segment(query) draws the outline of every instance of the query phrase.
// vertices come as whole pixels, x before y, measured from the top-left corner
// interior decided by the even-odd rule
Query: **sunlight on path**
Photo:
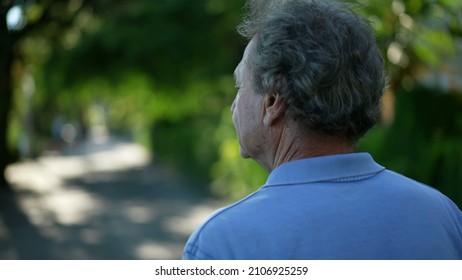
[[[16,191],[29,193],[40,194],[40,198],[36,196],[26,198],[21,201],[31,220],[34,224],[41,224],[49,222],[47,215],[52,214],[62,224],[82,224],[87,217],[100,213],[104,205],[85,191],[77,188],[70,189],[65,180],[81,177],[94,172],[113,172],[133,168],[146,166],[149,161],[149,154],[141,147],[132,143],[123,143],[107,142],[99,145],[90,142],[82,145],[78,150],[84,153],[78,155],[64,156],[45,156],[36,161],[32,161],[14,164],[8,168],[6,174],[8,179],[15,187]]]
[[[187,182],[170,169],[159,164],[151,165],[149,153],[143,148],[136,144],[108,139],[104,141],[94,141],[77,146],[67,155],[46,155],[37,160],[12,164],[7,170],[7,177],[18,194],[18,204],[30,222],[49,243],[49,255],[56,259],[180,259],[184,243],[191,232],[212,212],[224,203],[208,200],[193,192],[185,186]],[[0,224],[0,232],[4,235],[13,235],[17,229],[6,228]],[[0,258],[5,258],[2,253],[0,248]],[[9,258],[14,258],[10,253]]]
[[[91,142],[83,144],[76,149],[79,154],[66,156],[56,155],[44,156],[35,161],[22,162],[9,166],[6,173],[7,177],[12,184],[17,185],[17,190],[28,190],[36,192],[46,192],[63,186],[63,182],[67,179],[83,176],[91,172],[110,172],[133,168],[146,166],[149,162],[150,158],[148,152],[139,145],[131,143],[118,143],[114,141],[96,144]]]

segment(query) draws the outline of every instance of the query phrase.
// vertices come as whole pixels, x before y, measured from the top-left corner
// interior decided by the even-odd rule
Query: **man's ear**
[[[263,122],[265,126],[271,126],[278,120],[283,117],[286,109],[286,105],[283,101],[280,95],[276,93],[272,93],[274,94],[267,94],[264,99],[264,108],[263,114],[264,114],[263,118]]]

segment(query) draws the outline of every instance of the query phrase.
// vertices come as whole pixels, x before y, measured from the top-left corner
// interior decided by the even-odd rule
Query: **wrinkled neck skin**
[[[266,147],[270,147],[267,152],[261,155],[261,158],[255,160],[269,172],[284,163],[296,160],[330,155],[350,153],[354,152],[354,148],[352,144],[345,140],[335,137],[317,134],[310,132],[302,131],[294,121],[285,119],[273,126],[267,128],[267,137],[268,141]]]

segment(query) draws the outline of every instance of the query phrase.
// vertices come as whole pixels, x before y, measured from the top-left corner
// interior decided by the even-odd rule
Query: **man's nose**
[[[236,100],[234,99],[231,105],[231,109],[230,107],[232,114],[235,109],[236,105]]]

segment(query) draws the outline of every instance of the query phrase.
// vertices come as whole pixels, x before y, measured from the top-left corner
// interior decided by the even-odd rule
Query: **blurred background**
[[[264,184],[267,173],[253,161],[241,159],[229,109],[236,92],[232,74],[247,43],[234,32],[243,10],[244,0],[0,0],[0,259],[179,259],[183,245],[192,230],[215,209],[247,194]],[[370,152],[381,165],[437,188],[462,207],[462,61],[462,2],[458,0],[350,0],[373,23],[390,78],[390,85],[384,96],[382,121],[361,140],[357,150]]]

